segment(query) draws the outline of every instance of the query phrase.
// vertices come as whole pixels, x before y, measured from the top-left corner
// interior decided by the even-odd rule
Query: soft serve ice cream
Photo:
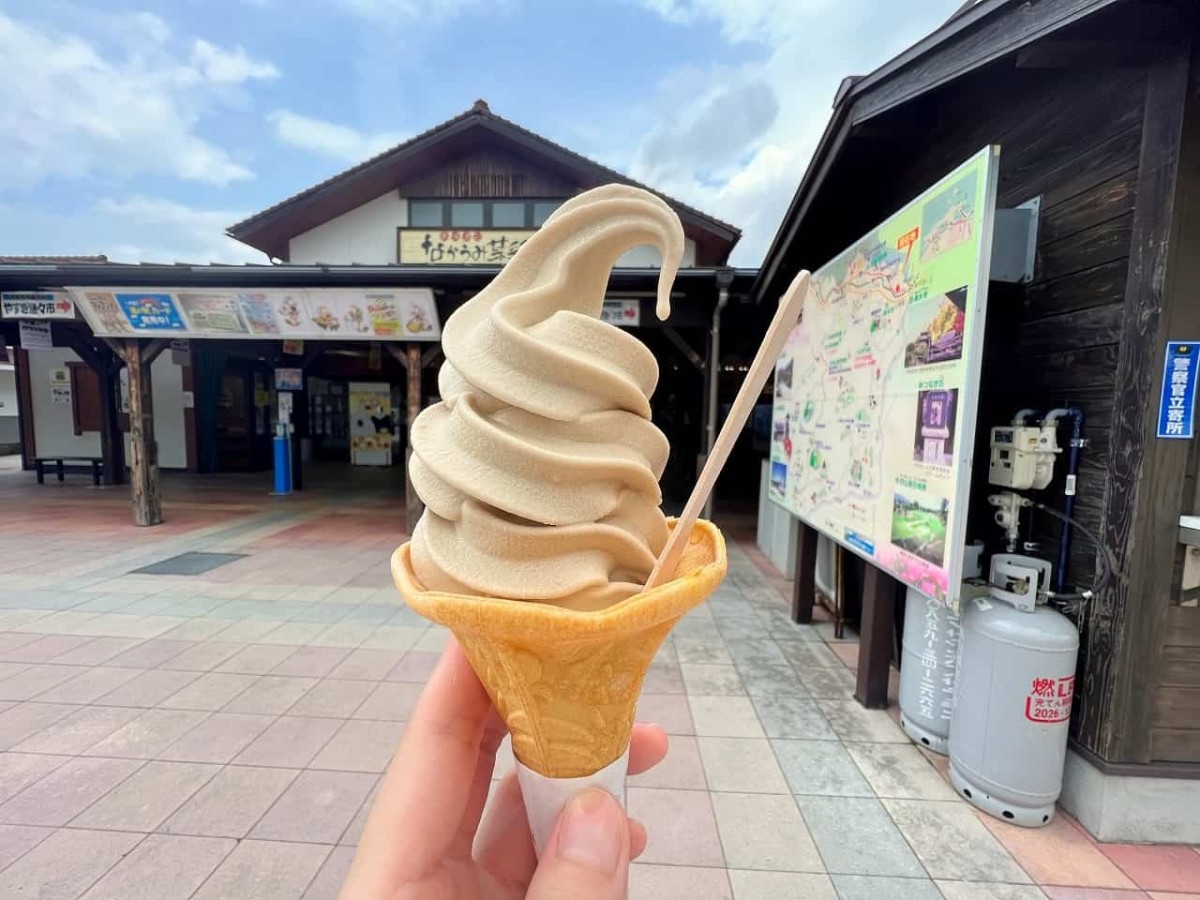
[[[599,319],[610,272],[619,256],[638,244],[654,244],[663,256],[658,289],[658,317],[669,314],[669,290],[683,255],[684,235],[677,215],[664,201],[644,190],[614,185],[582,193],[559,208],[488,286],[447,319],[442,338],[446,361],[438,374],[442,402],[423,411],[413,424],[410,475],[426,509],[411,538],[412,571],[427,590],[551,603],[579,610],[602,609],[639,592],[668,536],[658,483],[669,454],[668,440],[650,421],[650,401],[659,374],[654,356],[635,336]]]

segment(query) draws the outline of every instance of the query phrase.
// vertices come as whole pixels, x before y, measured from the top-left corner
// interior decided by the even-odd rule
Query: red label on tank
[[[1026,699],[1025,716],[1030,721],[1046,724],[1063,722],[1069,720],[1073,696],[1075,677],[1071,676],[1063,678],[1033,678],[1031,689]]]

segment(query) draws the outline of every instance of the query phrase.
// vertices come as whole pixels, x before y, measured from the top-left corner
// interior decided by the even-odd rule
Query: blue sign
[[[867,554],[873,556],[875,555],[875,546],[873,542],[853,531],[846,530],[844,535],[846,543],[861,550]]]
[[[1164,373],[1158,420],[1157,437],[1169,439],[1191,439],[1194,433],[1194,410],[1196,389],[1198,357],[1200,353],[1200,342],[1168,342],[1165,357]]]
[[[182,318],[170,294],[160,293],[116,293],[115,297],[134,331],[186,331],[187,327]]]

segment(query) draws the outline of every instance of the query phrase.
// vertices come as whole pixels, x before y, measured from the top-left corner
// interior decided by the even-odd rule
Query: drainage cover
[[[171,575],[193,576],[202,574],[223,566],[245,557],[248,554],[192,552],[186,552],[135,570],[130,574]]]

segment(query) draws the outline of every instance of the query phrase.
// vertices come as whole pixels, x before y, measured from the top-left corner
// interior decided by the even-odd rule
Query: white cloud
[[[485,5],[485,0],[336,0],[337,4],[352,14],[382,25],[397,25],[404,21],[420,20],[427,23],[445,21],[470,8]],[[486,0],[494,8],[507,9],[507,0]]]
[[[246,210],[197,209],[171,200],[137,195],[119,199],[106,199],[67,213],[52,212],[37,204],[0,204],[0,242],[7,252],[15,254],[105,254],[115,262],[195,263],[222,262],[228,263],[267,262],[265,255],[223,235],[224,229],[231,223],[245,217]]]
[[[198,126],[204,115],[238,100],[239,83],[277,76],[273,64],[252,59],[242,47],[226,50],[199,39],[192,44],[190,53],[175,45],[169,25],[150,13],[114,15],[83,14],[74,25],[90,29],[91,38],[41,27],[0,14],[0,56],[10,77],[0,79],[0,169],[0,189],[29,189],[54,178],[165,176],[222,186],[252,176],[249,168],[223,148],[200,135]]]
[[[231,50],[225,50],[202,39],[196,39],[193,45],[192,61],[208,80],[215,83],[239,84],[251,80],[264,80],[278,78],[280,73],[270,61],[260,61],[250,58],[244,48],[238,46]]]
[[[358,163],[401,142],[403,138],[402,134],[388,132],[368,133],[346,126],[284,110],[278,110],[268,115],[268,120],[274,127],[278,138],[287,144],[345,162]]]
[[[743,237],[732,258],[734,264],[760,265],[830,115],[836,90],[844,76],[868,73],[942,23],[959,4],[958,0],[909,5],[902,17],[895,14],[892,0],[740,0],[634,0],[644,8],[679,26],[714,23],[729,43],[753,42],[763,45],[762,59],[736,68],[718,65],[699,70],[691,67],[674,72],[661,82],[654,104],[654,126],[640,138],[631,156],[630,175],[743,229]]]

